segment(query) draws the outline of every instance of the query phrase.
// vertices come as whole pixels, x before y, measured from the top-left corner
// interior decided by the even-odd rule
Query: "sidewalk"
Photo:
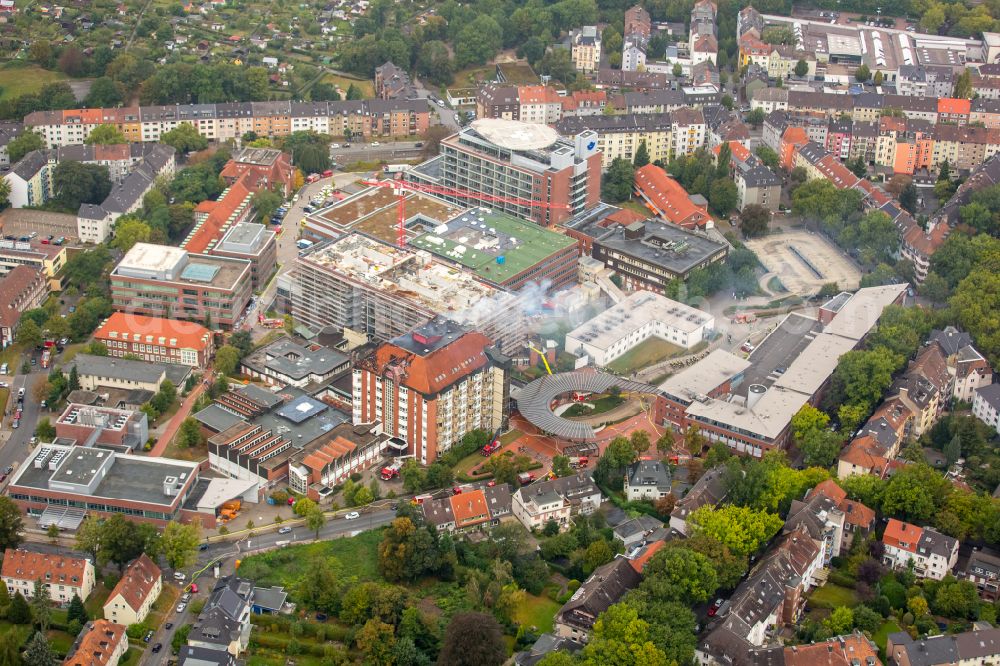
[[[205,390],[207,381],[210,385],[214,380],[214,374],[209,371],[184,400],[176,413],[171,418],[166,428],[160,436],[148,455],[155,457],[162,456],[167,447],[174,437],[185,419],[189,416],[195,402]]]

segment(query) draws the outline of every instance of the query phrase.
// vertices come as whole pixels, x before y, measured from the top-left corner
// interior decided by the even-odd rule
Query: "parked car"
[[[147,632],[147,634],[143,637],[144,642],[149,643],[152,638],[155,632],[151,630]]]
[[[191,599],[191,594],[186,592],[181,596],[181,601],[182,601],[186,603],[187,602]]]
[[[709,617],[714,617],[718,612],[725,601],[719,597],[710,607],[707,613]]]
[[[186,575],[183,572],[177,571],[175,572],[174,572],[173,576],[175,580],[182,581],[186,579]]]
[[[204,551],[208,550],[209,546],[209,544],[205,543],[199,545],[199,551]]]
[[[166,624],[165,622],[164,628],[167,630],[169,630],[173,628],[173,623],[171,622],[167,622]]]
[[[153,646],[151,651],[154,653],[159,653],[162,649],[162,643],[158,643]]]
[[[178,613],[182,613],[186,610],[187,604],[183,602],[179,604],[178,604],[176,608],[176,612]]]
[[[348,520],[358,519],[360,516],[359,512],[354,511],[350,512],[345,515],[345,519]]]
[[[278,534],[287,534],[291,532],[292,528],[287,526],[283,527],[278,530]]]

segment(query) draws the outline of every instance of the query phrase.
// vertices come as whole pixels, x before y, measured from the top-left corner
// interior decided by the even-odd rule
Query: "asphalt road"
[[[206,550],[199,551],[197,561],[183,583],[178,583],[173,577],[173,571],[164,570],[165,585],[181,585],[186,587],[191,581],[198,582],[199,592],[192,599],[205,598],[215,584],[214,564],[218,562],[221,576],[235,573],[235,561],[250,552],[279,548],[278,542],[312,542],[316,534],[302,526],[293,528],[290,533],[280,534],[275,530],[238,541],[213,542]],[[164,618],[173,625],[169,630],[164,626],[158,628],[146,648],[139,663],[143,666],[165,666],[172,657],[170,644],[175,631],[184,624],[193,623],[194,617],[186,607],[180,614],[174,609]],[[339,517],[329,519],[319,533],[319,538],[323,540],[352,535],[356,533],[385,525],[395,518],[395,511],[385,509],[362,514],[359,519],[349,520]],[[159,653],[154,654],[150,649],[159,642],[163,647]]]
[[[44,382],[47,370],[43,370],[38,366],[33,366],[33,372],[28,375],[21,374],[5,380],[10,384],[10,398],[4,414],[2,432],[0,436],[0,472],[10,465],[19,466],[30,452],[30,442],[40,416],[48,413],[41,409],[34,396],[35,386]],[[22,386],[26,389],[22,415],[17,430],[11,427],[14,414],[17,407],[17,393]]]

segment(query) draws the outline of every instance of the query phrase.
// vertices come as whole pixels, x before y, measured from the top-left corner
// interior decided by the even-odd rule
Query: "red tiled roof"
[[[686,228],[704,227],[711,219],[706,209],[695,204],[683,187],[662,169],[652,164],[648,164],[635,170],[635,187],[665,220]]]
[[[636,572],[641,574],[643,571],[645,566],[654,555],[666,545],[666,541],[656,541],[648,545],[644,551],[637,557],[630,561],[633,568]]]
[[[750,151],[743,144],[738,141],[728,141],[732,157],[742,162],[746,162],[751,155]],[[721,144],[712,149],[714,155],[718,156],[721,151]]]
[[[40,271],[27,265],[17,265],[7,275],[0,279],[0,326],[12,328],[16,325],[23,310],[18,304],[27,290],[28,291],[36,280],[44,279]]]
[[[937,110],[939,114],[956,114],[969,115],[971,108],[971,101],[967,99],[955,98],[939,98]]]
[[[112,656],[125,637],[126,627],[100,618],[94,622],[82,639],[76,651],[64,661],[64,666],[103,666],[109,663]]]
[[[484,492],[478,489],[451,496],[451,504],[452,512],[457,526],[464,526],[476,521],[488,521],[490,516]]]
[[[455,340],[425,356],[417,356],[408,351],[390,343],[382,344],[375,352],[376,373],[382,375],[390,363],[399,359],[407,359],[408,362],[399,383],[424,395],[437,393],[454,384],[460,380],[487,365],[488,361],[484,349],[492,344],[491,340],[481,333],[473,331],[465,333]]]
[[[0,573],[4,578],[33,581],[39,579],[47,580],[51,583],[73,587],[82,587],[84,574],[89,561],[83,558],[41,553],[17,549],[8,549],[4,553],[2,566]]]
[[[138,611],[154,588],[161,575],[161,569],[144,553],[130,563],[125,572],[112,591],[108,599],[112,600],[119,594],[132,610]]]
[[[884,457],[885,451],[871,435],[864,435],[853,440],[841,453],[839,460],[873,472],[883,473],[889,461]]]
[[[101,340],[133,340],[137,333],[140,337],[139,342],[145,342],[146,336],[153,336],[153,343],[174,348],[205,350],[211,344],[212,332],[201,324],[194,322],[152,317],[137,314],[116,312],[107,319],[94,334],[95,338]],[[161,337],[165,339],[166,343],[157,342]]]
[[[917,546],[922,534],[922,528],[915,525],[903,522],[896,519],[890,519],[883,536],[883,543],[888,546],[892,546],[904,550],[915,553]]]
[[[878,656],[878,648],[862,634],[856,633],[848,636],[836,637],[823,642],[784,648],[783,652],[785,666],[851,666],[855,664],[872,664],[872,666],[883,666]]]
[[[838,503],[846,499],[847,495],[845,491],[837,485],[833,479],[826,479],[814,488],[813,493],[822,494],[828,497]]]
[[[245,184],[245,179],[241,178],[230,186],[219,200],[212,202],[202,202],[196,210],[202,213],[207,212],[208,216],[198,229],[191,234],[181,246],[189,252],[195,254],[204,253],[211,243],[220,239],[230,218],[250,196],[252,192]]]
[[[518,91],[519,103],[524,104],[557,103],[562,103],[562,99],[554,89],[548,86],[539,86],[519,86]]]

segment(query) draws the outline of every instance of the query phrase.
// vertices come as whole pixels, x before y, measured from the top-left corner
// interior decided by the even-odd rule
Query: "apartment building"
[[[977,389],[990,385],[993,378],[992,367],[982,354],[973,346],[971,336],[967,333],[959,330],[951,325],[942,330],[932,331],[928,340],[928,345],[937,345],[945,356],[948,371],[952,377],[952,395],[956,400],[972,403]]]
[[[653,213],[660,218],[685,229],[709,229],[715,226],[707,210],[707,202],[702,198],[694,199],[700,195],[692,196],[675,180],[668,175],[663,169],[653,164],[648,164],[635,170],[635,191]]]
[[[233,156],[222,169],[219,176],[230,186],[246,176],[245,185],[254,192],[264,189],[277,191],[287,198],[293,194],[295,169],[291,163],[291,156],[277,149],[261,148],[245,148]]]
[[[639,586],[643,578],[628,559],[618,556],[611,561],[597,568],[580,586],[569,601],[557,612],[554,621],[554,632],[557,637],[572,640],[582,644],[587,642],[594,625],[601,614],[624,597],[627,592]]]
[[[602,168],[606,170],[615,159],[624,159],[631,162],[642,144],[646,146],[650,161],[668,161],[674,156],[671,151],[674,145],[682,145],[687,147],[687,143],[681,141],[674,127],[671,113],[652,112],[580,117],[565,117],[554,126],[561,135],[572,136],[588,130],[597,133],[598,149],[602,156]],[[695,138],[704,136],[704,131],[699,135],[696,131]]]
[[[162,589],[162,573],[160,568],[144,553],[128,565],[103,606],[105,618],[117,624],[126,626],[143,622],[150,612]]]
[[[34,596],[36,581],[41,581],[42,588],[57,606],[68,606],[75,595],[85,601],[93,589],[95,582],[95,572],[94,565],[88,558],[36,552],[28,550],[8,548],[4,553],[2,567],[0,573],[11,597],[18,593],[28,600]]]
[[[251,267],[249,261],[201,254],[192,254],[178,247],[138,243],[128,252],[111,272],[111,290],[113,305],[117,311],[173,319],[195,320],[215,328],[233,329],[244,314],[252,293]]]
[[[465,205],[478,201],[481,205],[547,226],[559,223],[598,203],[600,191],[601,161],[597,133],[586,130],[571,138],[563,138],[554,130],[544,125],[497,119],[480,119],[441,142],[440,184],[446,187],[484,195],[480,198],[442,196],[446,200]],[[541,202],[545,206],[534,206],[529,202]],[[408,177],[417,175],[411,171]]]
[[[585,26],[570,33],[571,57],[574,67],[579,71],[586,73],[596,72],[599,67],[601,59],[601,36],[597,26]]]
[[[214,340],[212,331],[196,322],[173,320],[115,311],[95,332],[94,339],[105,344],[109,356],[121,357],[128,356],[163,363],[176,363],[201,368],[207,367],[214,353]]]
[[[992,427],[1000,434],[1000,384],[991,384],[980,388],[975,391],[973,401],[973,415],[977,417],[982,422]]]
[[[401,98],[406,99],[416,97],[416,92],[408,73],[388,60],[380,66],[375,68],[375,93],[378,98],[385,100]]]
[[[996,664],[1000,659],[1000,629],[975,623],[973,630],[957,634],[940,635],[914,639],[906,632],[890,633],[887,639],[886,654],[892,666],[945,666],[956,664],[966,666]]]
[[[493,432],[508,420],[510,361],[498,352],[490,339],[442,317],[415,328],[410,332],[382,344],[356,364],[353,376],[353,420],[355,424],[381,422],[384,433],[407,442],[408,454],[423,464],[430,464],[462,439],[464,435],[477,428]]]
[[[81,143],[100,124],[111,124],[121,131],[130,142],[157,142],[163,134],[185,123],[192,125],[205,138],[217,141],[236,139],[251,131],[269,138],[278,138],[300,130],[312,130],[342,137],[348,129],[353,135],[368,137],[413,136],[424,133],[429,126],[429,108],[424,100],[394,99],[373,99],[324,102],[237,102],[227,103],[130,107],[110,109],[84,109],[34,112],[25,117],[25,125],[41,134],[49,148]]]
[[[912,563],[914,573],[919,577],[940,580],[951,573],[957,563],[959,542],[955,539],[940,533],[932,528],[925,528],[894,519],[890,519],[882,539],[885,550],[882,559],[884,564],[899,569],[905,569]]]
[[[127,627],[123,624],[103,619],[98,619],[88,624],[70,649],[68,656],[63,662],[64,666],[116,666],[128,650],[129,642],[126,632]]]
[[[576,475],[557,479],[537,481],[514,491],[512,502],[512,513],[528,530],[541,529],[551,521],[559,525],[561,530],[568,528],[570,517],[578,513],[587,514],[599,509],[602,499],[601,491],[589,476],[583,472]]]
[[[988,602],[995,603],[1000,597],[1000,558],[996,554],[974,547],[961,577],[972,582],[976,585],[981,598]]]

